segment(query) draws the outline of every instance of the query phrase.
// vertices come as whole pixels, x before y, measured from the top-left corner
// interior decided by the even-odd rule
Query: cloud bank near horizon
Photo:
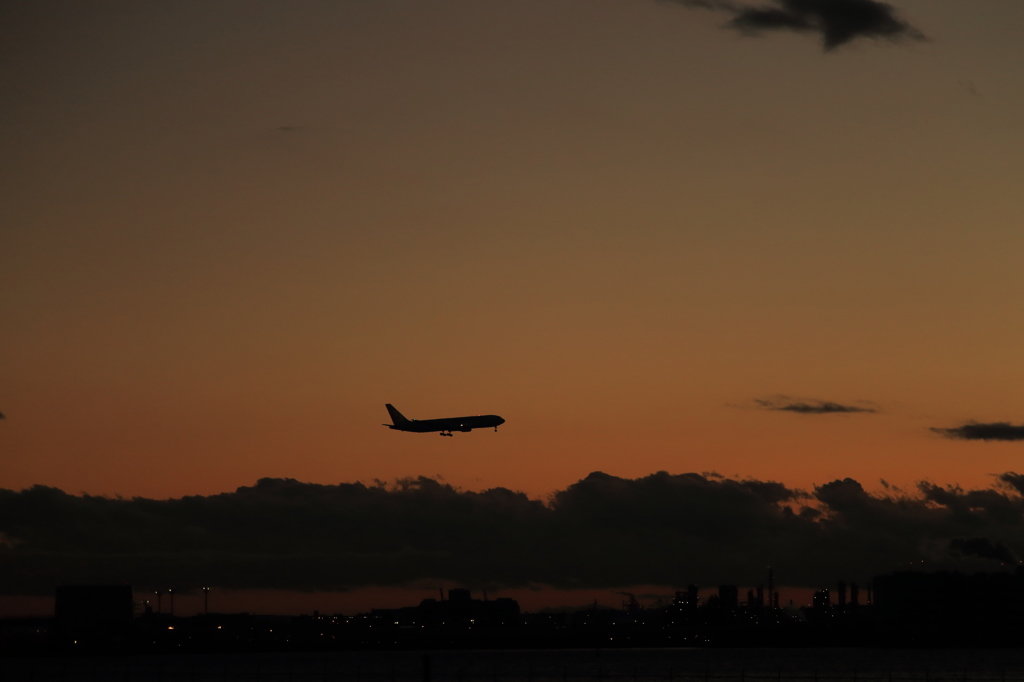
[[[715,11],[732,15],[726,26],[743,34],[756,35],[769,31],[787,31],[820,35],[824,49],[830,51],[861,38],[884,39],[896,42],[925,40],[924,34],[901,18],[894,7],[878,0],[770,0],[765,4],[755,6],[731,0],[664,0],[688,7]]]
[[[390,486],[354,484],[325,485],[266,478],[230,493],[165,500],[70,495],[43,485],[20,491],[0,490],[0,590],[8,594],[51,594],[55,585],[69,583],[129,583],[141,588],[260,588],[307,591],[338,591],[373,585],[410,585],[438,579],[474,587],[611,588],[635,584],[682,585],[753,584],[763,582],[765,566],[772,565],[780,585],[820,587],[838,579],[861,580],[927,559],[932,567],[996,567],[995,560],[1015,557],[1024,545],[1024,475],[1004,473],[990,490],[971,490],[920,483],[914,492],[867,493],[855,479],[835,480],[806,493],[772,481],[730,479],[713,474],[655,474],[632,480],[594,472],[543,502],[503,488],[465,492],[427,477],[400,481]]]

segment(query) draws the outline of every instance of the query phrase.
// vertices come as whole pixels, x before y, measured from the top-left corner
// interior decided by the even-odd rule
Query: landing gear
[[[450,437],[453,436],[453,433],[449,431],[450,432],[441,431],[440,434],[442,436],[446,436]]]

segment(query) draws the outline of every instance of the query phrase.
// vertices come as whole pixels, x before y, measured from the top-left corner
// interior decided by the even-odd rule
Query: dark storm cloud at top
[[[1024,425],[1014,425],[1007,422],[980,423],[974,422],[969,422],[958,427],[948,428],[940,428],[934,427],[929,430],[951,439],[995,441],[1024,441]]]
[[[846,405],[830,401],[816,400],[795,400],[782,395],[769,399],[755,399],[754,404],[759,408],[771,411],[779,411],[813,415],[828,414],[877,413],[877,409],[863,406]]]
[[[55,585],[66,583],[130,583],[139,588],[174,587],[268,588],[294,590],[342,590],[371,585],[397,585],[439,581],[473,587],[515,587],[545,585],[566,588],[616,588],[629,585],[754,584],[764,580],[764,566],[773,565],[779,584],[815,586],[842,580],[862,580],[925,559],[934,567],[988,567],[992,555],[1010,557],[1024,546],[1024,476],[1004,474],[993,489],[968,491],[922,483],[914,493],[869,494],[853,479],[836,480],[805,493],[772,481],[736,480],[713,475],[659,473],[628,480],[596,472],[557,493],[546,503],[500,487],[480,492],[461,491],[426,477],[390,485],[318,485],[286,479],[265,479],[231,493],[163,500],[75,496],[42,485],[18,492],[0,489],[0,589],[6,593],[51,594]]]
[[[825,50],[832,50],[859,38],[885,39],[893,41],[924,40],[924,35],[901,18],[891,5],[877,0],[773,0],[768,4],[756,6],[725,0],[666,0],[686,6],[723,12],[732,15],[726,26],[747,34],[782,30],[820,34]]]

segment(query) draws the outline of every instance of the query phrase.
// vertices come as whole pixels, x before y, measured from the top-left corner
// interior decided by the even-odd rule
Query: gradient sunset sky
[[[13,491],[40,483],[73,493],[163,498],[221,493],[269,476],[330,484],[427,475],[470,491],[502,486],[540,498],[597,471],[634,479],[661,470],[774,480],[802,490],[849,476],[871,489],[920,481],[986,487],[997,473],[1024,470],[1024,447],[1011,428],[1024,422],[1024,6],[1020,0],[898,0],[893,11],[910,31],[827,47],[816,30],[739,31],[726,11],[651,0],[444,0],[53,2],[0,2],[0,412],[0,487]],[[387,401],[415,419],[496,412],[507,424],[450,438],[388,431]],[[1010,439],[946,438],[971,422],[1010,424]]]

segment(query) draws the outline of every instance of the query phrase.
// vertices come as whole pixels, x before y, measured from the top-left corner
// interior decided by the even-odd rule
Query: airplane
[[[420,433],[440,431],[441,436],[453,436],[453,431],[469,432],[474,428],[494,427],[497,432],[497,427],[506,421],[501,417],[496,415],[486,415],[422,420],[408,419],[389,403],[385,405],[392,419],[393,424],[382,424],[394,430]]]

